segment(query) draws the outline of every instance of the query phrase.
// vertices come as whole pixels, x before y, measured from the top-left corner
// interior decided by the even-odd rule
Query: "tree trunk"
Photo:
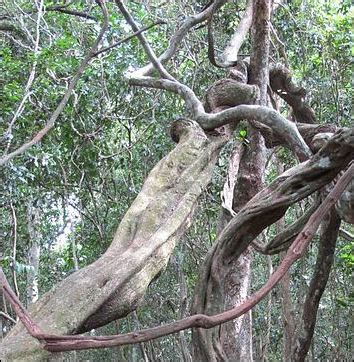
[[[220,275],[216,278],[210,278],[208,284],[204,289],[205,295],[200,296],[200,288],[196,291],[199,295],[194,299],[194,313],[213,314],[232,307],[242,302],[247,297],[250,280],[251,264],[251,257],[250,250],[246,249],[243,253],[228,258],[227,264],[223,258],[218,259],[214,258],[213,262]],[[262,189],[265,164],[265,147],[263,138],[259,131],[252,129],[247,137],[249,144],[242,145],[242,150],[235,150],[231,159],[228,176],[224,190],[224,202],[231,199],[231,209],[229,204],[227,209],[237,213],[252,197]],[[252,361],[252,325],[251,310],[249,312],[236,320],[210,330],[197,329],[193,331],[193,349],[194,359],[202,361],[233,360]],[[269,77],[268,72],[269,41],[270,0],[256,0],[253,5],[253,34],[249,83],[258,85],[260,92],[259,105],[267,105],[267,86]],[[231,218],[227,210],[222,210],[221,219],[219,223],[219,234]],[[225,193],[231,192],[231,197]]]
[[[314,332],[319,304],[323,293],[326,287],[334,258],[335,247],[338,236],[341,221],[335,209],[333,207],[327,217],[327,219],[322,225],[320,241],[318,254],[314,272],[307,293],[303,307],[303,310],[301,318],[298,322],[296,333],[294,337],[294,341],[291,359],[293,361],[304,361],[309,350]]]
[[[295,326],[294,321],[294,314],[293,307],[290,290],[290,275],[288,271],[281,280],[280,285],[280,292],[282,313],[283,333],[283,361],[285,362],[290,360],[291,356],[291,351],[293,342]],[[277,222],[276,227],[276,234],[279,235],[285,228],[285,219],[283,218]],[[284,166],[278,158],[277,163],[277,170],[278,176],[284,172]],[[284,251],[279,254],[282,261],[286,254],[286,251]]]
[[[199,126],[191,121],[178,121],[173,128],[174,139],[179,139],[177,146],[155,166],[147,178],[141,191],[121,222],[111,245],[104,255],[90,265],[72,274],[47,293],[29,310],[34,319],[46,333],[70,334],[81,333],[106,324],[111,321],[125,316],[136,309],[148,286],[151,282],[166,265],[178,239],[188,227],[198,198],[210,180],[220,147],[224,144],[225,139],[220,137],[207,137]],[[21,324],[14,328],[0,347],[0,359],[15,361],[36,361],[48,356],[48,352],[43,351],[38,343],[25,332]]]
[[[40,252],[40,246],[39,242],[41,237],[39,230],[39,209],[35,206],[34,202],[30,200],[28,205],[27,212],[27,226],[30,239],[30,246],[27,255],[28,264],[29,268],[27,270],[27,307],[34,303],[38,300],[39,293],[38,286],[38,275]]]
[[[262,189],[264,181],[264,173],[266,157],[266,150],[263,137],[255,128],[249,132],[248,138],[249,144],[243,145],[244,151],[241,158],[238,173],[233,192],[233,209],[236,213],[245,206],[250,199]],[[249,83],[257,85],[260,91],[260,97],[257,103],[264,106],[268,104],[267,95],[267,88],[269,76],[268,71],[269,41],[270,0],[255,0],[253,6],[252,43]],[[224,342],[223,347],[227,360],[252,361],[252,315],[250,311],[236,320],[221,326],[220,337]],[[226,298],[230,301],[224,306],[228,308],[242,303],[247,297],[250,284],[251,268],[251,248],[247,248],[241,255],[232,262],[231,273],[227,273],[225,284],[234,288],[224,290]]]
[[[295,327],[293,313],[292,303],[290,289],[290,276],[288,271],[284,276],[280,284],[281,294],[282,317],[283,325],[283,361],[289,361],[291,357],[291,351],[293,343],[294,337],[294,331]],[[285,252],[281,252],[281,258],[285,257]]]

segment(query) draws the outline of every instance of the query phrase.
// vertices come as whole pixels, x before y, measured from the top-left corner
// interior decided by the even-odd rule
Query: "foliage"
[[[21,300],[25,302],[26,272],[32,268],[28,260],[29,248],[33,242],[41,246],[40,265],[38,276],[40,295],[75,270],[75,263],[82,267],[97,259],[108,247],[119,221],[139,191],[148,172],[173,146],[168,133],[169,123],[184,113],[183,102],[177,97],[158,91],[129,87],[123,77],[126,70],[146,64],[147,58],[136,38],[93,60],[84,73],[55,127],[39,144],[11,162],[1,172],[0,214],[1,238],[5,241],[1,251],[1,266],[14,266],[19,282]],[[0,61],[2,111],[0,131],[2,152],[16,148],[41,129],[65,91],[69,81],[99,31],[98,22],[48,10],[44,16],[40,38],[40,50],[37,55],[29,49],[30,41],[26,38],[15,39],[3,33]],[[278,10],[274,19],[274,26],[285,43],[289,64],[298,81],[303,83],[321,123],[332,123],[350,126],[350,106],[352,97],[350,33],[351,19],[349,2],[308,1],[285,2]],[[94,332],[110,334],[164,323],[181,317],[180,279],[184,275],[188,292],[188,306],[203,258],[215,239],[221,189],[231,145],[220,158],[213,181],[200,202],[198,214],[188,234],[181,240],[167,269],[151,287],[145,301],[138,310],[136,317],[132,316]],[[348,284],[348,277],[353,266],[353,245],[341,239],[330,285],[323,299],[313,354],[314,360],[338,358],[336,346],[340,346],[343,359],[349,355],[349,331],[342,327],[348,318],[353,300]],[[185,47],[181,49],[170,70],[177,78],[189,85],[200,95],[224,72],[210,68],[205,45],[206,29],[202,28],[192,32]],[[180,22],[179,14],[185,15],[192,9],[185,1],[159,2],[129,2],[130,9],[141,25],[150,24],[158,18],[169,19],[167,26],[156,26],[148,31],[147,39],[158,54],[163,51],[174,28]],[[157,359],[167,361],[182,358],[178,336],[171,336],[163,340],[151,342],[139,347],[83,352],[78,353],[79,360],[117,360],[122,357],[130,360],[142,358],[143,348]],[[30,2],[13,0],[6,3],[2,14],[7,18],[13,16],[17,26],[26,28],[30,34],[35,35],[34,8]],[[215,17],[215,26],[221,45],[230,37],[240,15],[240,7],[229,2],[222,12]],[[271,344],[276,347],[269,353],[269,360],[281,359],[282,322],[279,305],[280,295],[276,290],[271,317]],[[315,246],[305,260],[297,264],[291,274],[297,277],[291,286],[295,303],[301,299],[301,287],[309,280],[315,257]],[[104,42],[105,46],[124,37],[131,32],[113,4],[109,2],[110,12],[110,29]],[[254,310],[254,344],[259,343],[265,329],[267,303],[263,302]],[[35,78],[23,111],[9,133],[7,128],[24,94],[27,80],[34,63],[36,63]],[[254,254],[253,273],[254,289],[263,285],[267,277],[265,257]],[[34,203],[41,216],[34,226],[39,236],[37,240],[31,240],[28,225],[29,203]],[[295,162],[285,149],[276,153],[286,169]],[[247,143],[247,130],[243,128],[238,131],[235,142]],[[74,3],[77,10],[88,11],[90,2],[80,1]],[[300,210],[292,209],[287,215],[287,222],[294,220]],[[269,182],[277,175],[273,164],[268,167]],[[13,261],[13,242],[16,231],[17,255]],[[14,207],[17,224],[15,231],[10,204]],[[273,49],[273,60],[281,61],[277,48]],[[100,19],[100,12],[93,6],[92,14]],[[246,55],[250,46],[247,42],[242,50]],[[280,260],[275,256],[272,261],[275,266]],[[47,7],[58,2],[45,1]],[[236,8],[236,17],[228,16]],[[269,237],[274,236],[274,230],[268,230]],[[18,15],[18,7],[25,13]]]

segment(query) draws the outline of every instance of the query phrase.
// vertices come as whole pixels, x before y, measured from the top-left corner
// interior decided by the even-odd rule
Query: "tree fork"
[[[43,335],[40,330],[35,330],[35,324],[31,321],[26,324],[31,335],[45,343],[44,349],[54,352],[85,349],[92,348],[102,348],[142,342],[180,331],[184,329],[195,327],[204,328],[211,328],[220,324],[236,318],[247,312],[266,296],[285,274],[294,262],[303,256],[308,246],[316,232],[322,220],[334,205],[347,186],[354,176],[354,163],[352,163],[347,170],[340,178],[335,186],[316,211],[310,218],[303,230],[294,241],[277,270],[272,274],[264,286],[248,298],[240,305],[216,315],[211,316],[203,315],[194,315],[166,325],[121,335],[111,336],[88,337],[84,336],[65,336],[51,335],[47,334]],[[0,279],[1,285],[7,297],[10,295],[6,287],[7,282],[0,268]],[[15,295],[15,300],[9,299],[14,306],[19,303]],[[22,318],[27,313],[21,313]]]
[[[111,321],[125,316],[136,309],[149,284],[165,266],[179,238],[189,226],[198,198],[210,180],[219,151],[226,139],[222,137],[207,137],[201,128],[193,121],[181,120],[172,128],[179,141],[175,148],[154,167],[145,182],[141,191],[121,221],[111,245],[106,252],[92,264],[72,274],[39,299],[29,311],[41,329],[51,333],[72,334],[81,333],[106,324]],[[25,360],[38,359],[44,354],[38,345],[23,330],[19,323],[9,334],[0,347],[0,359],[11,358],[21,360],[25,354]],[[67,298],[62,298],[69,289],[70,293]]]

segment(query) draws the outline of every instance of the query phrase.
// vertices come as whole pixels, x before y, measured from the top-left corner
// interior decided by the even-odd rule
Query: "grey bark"
[[[354,130],[346,130],[337,133],[329,142],[329,143],[307,162],[301,164],[287,171],[280,176],[270,185],[254,196],[250,202],[234,216],[221,233],[206,258],[197,286],[198,294],[195,294],[193,312],[197,313],[207,311],[214,314],[213,307],[222,305],[222,288],[226,275],[224,266],[229,264],[243,253],[249,245],[266,227],[280,219],[285,213],[289,206],[303,199],[330,182],[354,157]],[[202,360],[209,360],[202,354],[203,350],[212,355],[211,349],[217,347],[212,344],[208,335],[201,333],[196,329],[193,333],[199,333],[199,349],[195,355]],[[219,357],[214,356],[215,360]]]
[[[269,51],[269,35],[270,1],[269,0],[253,1],[253,37],[250,68],[250,85],[240,83],[241,79],[225,79],[215,83],[209,91],[207,97],[207,111],[209,107],[213,112],[243,103],[257,103],[262,106],[267,106],[268,61]],[[235,150],[229,166],[229,172],[224,191],[224,198],[233,200],[227,206],[228,213],[223,211],[219,227],[219,234],[230,220],[230,214],[236,214],[263,186],[263,177],[265,165],[265,147],[263,138],[258,130],[250,130],[248,137],[249,145],[242,145],[242,151]],[[196,296],[194,300],[194,313],[214,314],[239,304],[247,297],[250,280],[251,255],[249,250],[245,249],[242,253],[229,257],[226,264],[224,257],[214,256],[212,263],[216,264],[217,274],[223,274],[222,278],[211,276],[204,290],[205,294]],[[193,353],[195,359],[209,361],[233,360],[238,361],[252,361],[252,325],[251,310],[248,313],[235,320],[210,330],[197,329],[193,331]],[[260,89],[256,98],[254,89]],[[226,190],[233,195],[227,197]],[[250,122],[253,126],[257,126],[254,122]],[[199,287],[196,292],[200,294]],[[229,200],[223,200],[225,204]],[[229,89],[234,89],[232,93]]]
[[[39,208],[35,204],[34,200],[30,200],[27,209],[27,227],[30,240],[30,246],[27,252],[27,256],[28,264],[29,268],[27,268],[27,306],[28,306],[34,303],[38,300],[39,293],[38,286],[38,275],[40,252],[40,244],[41,234],[39,230]]]
[[[72,274],[47,293],[29,310],[34,319],[46,333],[70,334],[81,333],[106,324],[111,321],[124,316],[136,309],[148,286],[157,274],[164,268],[177,241],[188,227],[198,198],[209,182],[219,150],[225,140],[217,136],[208,138],[197,124],[191,121],[182,121],[173,130],[178,134],[179,142],[175,148],[156,165],[145,182],[141,192],[133,203],[121,222],[111,245],[104,255],[92,264]],[[39,343],[32,338],[18,325],[0,346],[0,359],[15,361],[34,361],[42,359],[49,355],[41,349]]]
[[[307,293],[303,307],[302,315],[297,324],[296,332],[294,338],[294,342],[292,348],[291,361],[304,361],[310,348],[311,343],[314,332],[320,300],[327,284],[334,258],[334,253],[339,231],[341,221],[335,209],[333,207],[322,225],[319,249],[314,272]]]

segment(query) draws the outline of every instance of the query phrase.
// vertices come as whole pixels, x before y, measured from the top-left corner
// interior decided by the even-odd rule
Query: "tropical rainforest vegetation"
[[[0,145],[0,217],[0,361],[76,360],[81,361],[255,361],[351,360],[353,298],[352,275],[354,260],[354,128],[350,118],[352,94],[350,33],[353,17],[352,2],[319,0],[177,1],[149,0],[133,1],[83,0],[7,0],[0,3],[0,70],[1,94]]]

